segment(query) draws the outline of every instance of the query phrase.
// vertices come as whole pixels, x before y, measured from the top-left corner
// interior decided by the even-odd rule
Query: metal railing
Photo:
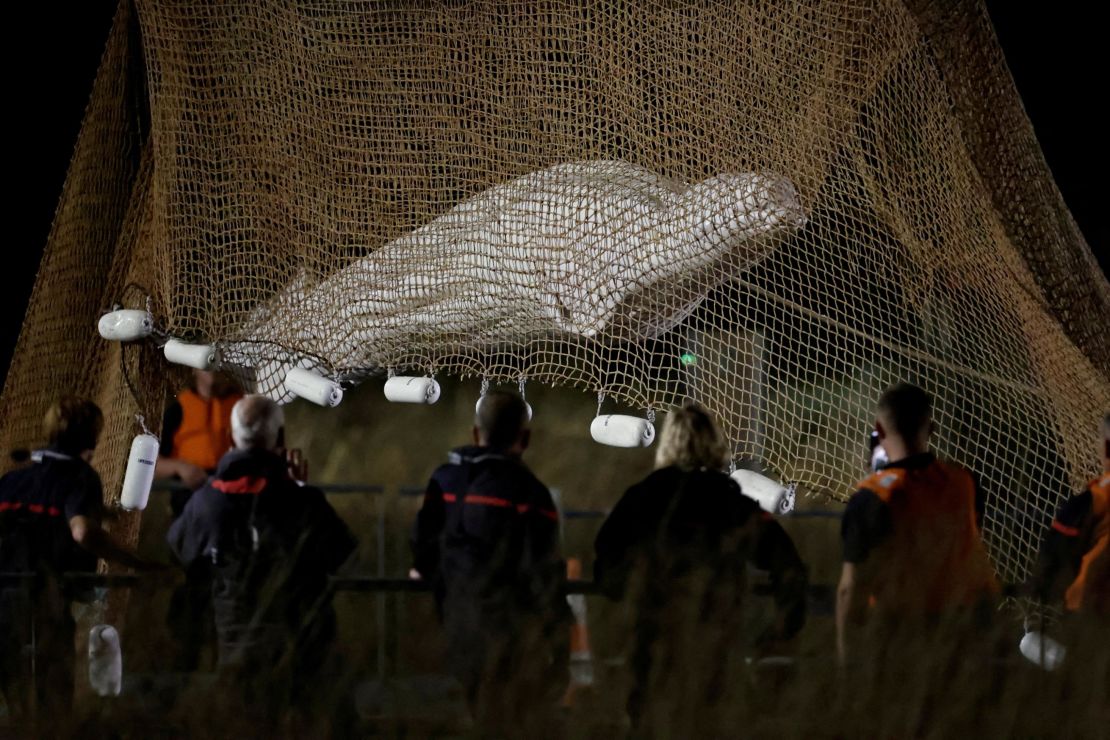
[[[387,639],[389,617],[386,597],[391,594],[430,592],[431,588],[428,582],[406,578],[388,577],[388,556],[387,507],[392,501],[413,500],[423,495],[425,488],[411,485],[397,487],[395,497],[390,497],[386,487],[381,484],[355,483],[312,484],[327,495],[360,495],[372,497],[374,501],[374,531],[376,563],[373,573],[335,575],[330,580],[332,589],[336,592],[376,594],[375,615],[379,639],[376,648],[377,674],[383,679],[387,671]],[[66,573],[62,579],[68,583],[89,588],[143,588],[145,580],[142,575],[115,573]],[[608,515],[608,511],[593,509],[562,509],[561,514],[565,521],[601,521]],[[596,594],[600,591],[592,581],[576,580],[565,583],[566,594]],[[39,576],[33,573],[0,573],[0,585],[10,586],[20,583],[30,583]],[[178,481],[155,481],[152,491],[163,494],[189,490]],[[800,518],[836,518],[840,513],[833,511],[794,511],[787,517]],[[827,601],[827,588],[815,584],[811,587],[818,603]]]

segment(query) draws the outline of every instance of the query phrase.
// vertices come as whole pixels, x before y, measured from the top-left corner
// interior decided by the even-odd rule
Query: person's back
[[[101,507],[100,478],[84,460],[52,450],[36,451],[31,466],[11,472],[0,480],[0,572],[25,574],[34,581],[0,583],[0,688],[5,694],[26,692],[22,678],[30,674],[31,647],[37,652],[36,671],[51,677],[40,685],[38,702],[48,708],[67,704],[73,688],[72,657],[75,625],[69,607],[76,593],[60,580],[67,571],[95,571],[97,558],[75,544],[67,520],[78,513],[99,518]],[[9,704],[16,705],[25,696],[8,696]],[[53,691],[42,690],[45,683],[53,684]]]
[[[210,567],[221,670],[243,679],[243,690],[256,690],[269,701],[281,704],[284,688],[291,690],[293,699],[317,679],[334,637],[335,621],[327,580],[354,550],[357,542],[318,489],[301,485],[290,477],[286,462],[275,447],[281,424],[280,408],[261,396],[247,396],[235,408],[237,448],[223,457],[214,476],[191,497],[167,536],[171,549],[185,568],[202,562]]]
[[[760,509],[722,469],[728,458],[728,446],[713,419],[702,408],[691,405],[669,414],[659,441],[656,470],[622,496],[603,524],[595,542],[595,578],[609,597],[630,599],[636,612],[631,659],[634,682],[627,707],[634,726],[649,726],[658,722],[680,734],[712,734],[727,725],[726,715],[739,705],[725,696],[743,683],[735,675],[750,635],[745,635],[743,613],[746,596],[746,573],[757,535]]]
[[[901,383],[887,390],[880,399],[874,428],[890,461],[860,482],[845,509],[841,524],[843,559],[836,606],[837,652],[842,663],[850,671],[853,700],[866,707],[864,731],[874,733],[888,724],[926,716],[949,701],[976,702],[991,689],[1001,636],[995,617],[999,587],[979,530],[980,507],[974,477],[959,465],[937,459],[929,450],[934,427],[931,396],[916,386]],[[908,703],[902,693],[910,681],[918,698]]]
[[[647,600],[668,600],[677,583],[694,575],[743,573],[754,523],[759,514],[758,503],[742,495],[737,484],[721,471],[701,469],[687,470],[672,465],[657,470],[627,491],[607,518],[595,540],[595,579],[609,595],[619,596],[631,585]],[[723,579],[715,579],[719,585],[728,582]]]
[[[981,539],[976,518],[976,486],[970,473],[956,464],[939,460],[927,452],[889,464],[861,481],[856,487],[865,497],[852,505],[852,514],[846,513],[847,526],[855,526],[852,517],[858,507],[869,507],[879,512],[867,512],[873,526],[848,534],[850,538],[872,538],[873,553],[868,556],[873,568],[868,596],[875,610],[893,617],[911,617],[940,614],[952,608],[971,607],[996,588],[992,569]],[[865,544],[851,544],[862,549]]]
[[[465,447],[452,452],[451,471],[441,470],[440,476],[458,475],[464,482],[455,495],[447,494],[439,569],[447,597],[480,599],[491,608],[497,605],[512,611],[550,608],[551,589],[558,583],[557,574],[548,573],[560,565],[552,555],[557,533],[557,514],[550,493],[519,458],[479,447]]]
[[[74,687],[75,625],[70,609],[73,599],[82,595],[61,580],[66,572],[95,570],[98,555],[136,568],[149,565],[118,546],[100,529],[103,507],[101,480],[89,462],[104,422],[100,411],[91,401],[67,396],[51,406],[43,423],[50,446],[32,453],[30,465],[10,472],[0,480],[0,571],[29,575],[29,581],[0,583],[0,686],[14,715],[24,714],[32,675],[40,721],[59,722],[66,718]]]
[[[206,560],[211,566],[217,629],[220,643],[220,665],[275,664],[281,650],[307,626],[328,631],[334,627],[330,603],[321,601],[326,591],[328,575],[337,569],[354,548],[353,538],[331,510],[319,489],[299,485],[288,477],[284,459],[271,452],[258,450],[236,450],[225,455],[213,478],[193,495],[180,524],[171,529],[170,544],[183,561]]]
[[[438,468],[430,479],[413,534],[414,568],[421,577],[434,582],[447,638],[450,667],[465,688],[472,711],[488,731],[532,718],[546,709],[566,686],[569,609],[560,589],[566,570],[558,550],[558,517],[550,492],[524,465],[520,455],[528,445],[527,408],[520,398],[496,391],[485,396],[479,406],[474,433],[476,445],[453,450],[447,464]]]
[[[928,450],[933,429],[931,397],[921,389],[905,383],[888,389],[879,400],[875,429],[890,461],[861,481],[845,509],[841,526],[844,554],[837,612],[838,650],[843,660],[851,626],[869,616],[885,623],[884,629],[915,629],[937,623],[938,618],[960,617],[993,600],[999,590],[979,529],[980,506],[976,484],[970,473],[954,463],[940,461]]]
[[[32,452],[32,465],[7,473],[0,482],[0,571],[32,571],[54,576],[69,570],[90,570],[95,568],[95,557],[79,548],[73,541],[66,513],[80,509],[100,518],[102,507],[100,478],[91,466],[81,458],[52,449]]]
[[[1039,558],[1030,584],[1033,595],[1046,605],[1063,607],[1063,617],[1056,623],[1047,626],[1051,640],[1061,642],[1066,650],[1063,660],[1064,674],[1074,687],[1070,697],[1081,704],[1087,701],[1098,704],[1110,686],[1110,642],[1106,638],[1110,625],[1110,414],[1106,414],[1100,426],[1098,443],[1103,472],[1060,506],[1044,538]],[[1043,623],[1037,626],[1038,633],[1047,627]]]

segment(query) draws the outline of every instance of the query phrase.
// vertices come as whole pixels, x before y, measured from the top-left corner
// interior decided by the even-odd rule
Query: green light
[[[680,360],[683,365],[688,366],[697,364],[697,356],[690,352],[683,352],[680,356]]]

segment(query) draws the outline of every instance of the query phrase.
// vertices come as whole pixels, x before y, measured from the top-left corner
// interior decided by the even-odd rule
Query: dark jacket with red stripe
[[[95,571],[96,558],[76,545],[71,535],[69,520],[77,516],[84,516],[99,522],[102,515],[102,487],[98,474],[88,463],[76,456],[67,455],[54,448],[33,453],[34,464],[10,472],[0,480],[0,571],[15,572],[35,571],[41,574],[58,574],[68,571]]]
[[[565,600],[559,605],[566,567],[560,557],[558,539],[558,517],[550,492],[518,458],[480,447],[463,447],[450,452],[449,461],[434,472],[426,489],[422,508],[417,517],[413,538],[414,568],[435,585],[437,596],[446,614],[454,600],[478,602],[488,609],[540,612],[556,609],[565,612]]]
[[[32,583],[0,583],[0,691],[7,694],[9,706],[15,708],[26,698],[27,681],[33,676],[40,715],[69,710],[73,691],[76,657],[74,649],[75,623],[71,613],[71,601],[81,595],[59,581],[58,576],[66,572],[95,570],[96,558],[73,542],[69,521],[78,515],[99,522],[103,510],[101,481],[93,468],[79,457],[55,448],[33,452],[31,465],[12,471],[0,479],[0,571],[34,573],[39,577]],[[33,646],[34,671],[27,651]]]
[[[1084,491],[1070,498],[1061,505],[1045,538],[1033,580],[1034,593],[1044,602],[1051,603],[1062,600],[1069,611],[1090,610],[1105,617],[1110,615],[1110,575],[1105,564],[1110,548],[1110,473],[1103,473],[1100,477],[1092,480]]]
[[[335,572],[355,549],[357,542],[318,489],[298,484],[288,476],[285,461],[275,453],[259,450],[232,450],[222,458],[214,476],[192,496],[168,533],[168,544],[183,565],[190,566],[199,561],[210,563],[213,575],[213,594],[221,665],[264,665],[276,663],[291,645],[297,648],[296,658],[310,657],[334,637],[335,618],[327,585],[329,575]]]

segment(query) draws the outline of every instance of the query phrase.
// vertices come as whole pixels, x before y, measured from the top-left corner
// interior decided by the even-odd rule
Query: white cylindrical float
[[[90,628],[88,644],[88,659],[89,684],[100,697],[118,696],[121,692],[122,684],[122,659],[119,635],[113,625],[99,624]]]
[[[339,384],[310,370],[302,368],[293,368],[287,374],[284,383],[286,389],[295,395],[322,406],[332,407],[336,406],[342,401],[343,391]]]
[[[590,433],[594,441],[606,445],[625,448],[646,447],[651,445],[655,437],[655,429],[653,424],[646,419],[634,416],[612,414],[597,416],[591,424]]]
[[[786,488],[776,481],[754,471],[739,469],[731,473],[730,477],[738,483],[744,495],[756,501],[763,511],[773,514],[785,513],[781,507],[786,493]]]
[[[1047,671],[1053,671],[1062,664],[1066,656],[1066,647],[1062,645],[1051,637],[1038,631],[1030,631],[1025,634],[1019,644],[1019,650],[1026,659]]]
[[[441,391],[439,384],[434,378],[410,376],[395,376],[387,379],[384,388],[384,396],[391,402],[426,404],[433,404],[438,401]]]
[[[147,337],[152,333],[154,324],[152,315],[145,310],[129,309],[120,309],[102,315],[98,322],[98,330],[103,339],[125,342],[135,341]]]
[[[216,360],[214,347],[210,345],[202,345],[186,343],[176,339],[170,339],[163,348],[166,359],[170,362],[201,370],[210,370],[214,365]]]
[[[155,466],[159,452],[159,439],[152,434],[144,433],[136,436],[132,444],[121,492],[120,501],[121,507],[127,510],[144,510],[147,504],[155,470]]]

